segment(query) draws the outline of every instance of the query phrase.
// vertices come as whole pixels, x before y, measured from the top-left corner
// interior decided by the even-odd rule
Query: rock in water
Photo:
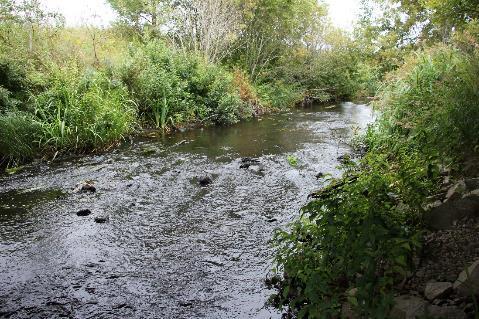
[[[200,186],[205,187],[213,183],[213,181],[211,177],[207,176],[203,176],[203,177],[198,178],[198,183],[199,181]]]
[[[463,295],[461,296],[468,297],[473,295],[473,294],[477,295],[479,292],[479,260],[478,260],[470,266],[460,274],[453,286],[454,290],[456,290],[458,294]]]
[[[434,282],[432,283],[427,283],[424,294],[425,296],[428,300],[432,301],[439,298],[447,297],[452,291],[452,284],[448,282]]]
[[[246,157],[244,158],[242,158],[240,168],[244,169],[248,169],[250,166],[255,165],[257,165],[261,162],[257,159],[254,159]]]
[[[93,213],[88,209],[83,209],[85,210],[81,210],[76,213],[77,216],[84,217],[91,215]]]
[[[93,184],[92,182],[86,182],[78,185],[76,187],[73,191],[75,193],[94,193],[96,192],[96,188]]]
[[[95,217],[94,221],[97,223],[101,224],[106,223],[109,221],[109,217],[105,216],[97,216],[99,217]]]

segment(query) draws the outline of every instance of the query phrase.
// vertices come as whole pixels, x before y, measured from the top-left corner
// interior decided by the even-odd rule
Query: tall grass
[[[89,150],[99,147],[105,146],[122,139],[126,135],[131,133],[135,126],[136,114],[134,103],[129,100],[128,93],[122,83],[108,78],[103,73],[92,70],[83,72],[73,65],[72,66],[54,69],[49,79],[50,84],[45,91],[33,97],[37,123],[42,127],[42,136],[39,142],[42,147],[68,151],[78,151]]]
[[[0,165],[14,165],[18,162],[30,160],[37,154],[39,147],[38,143],[36,142],[41,135],[42,134],[40,125],[38,125],[34,117],[29,113],[17,111],[9,111],[0,115]]]
[[[419,150],[432,156],[459,160],[464,154],[477,147],[479,140],[479,103],[479,60],[477,54],[469,55],[454,48],[443,45],[439,45],[426,50],[418,52],[407,60],[404,66],[390,75],[386,87],[381,93],[379,101],[376,105],[383,114],[378,126],[378,132],[376,136],[380,145],[387,145],[393,149],[402,145]]]

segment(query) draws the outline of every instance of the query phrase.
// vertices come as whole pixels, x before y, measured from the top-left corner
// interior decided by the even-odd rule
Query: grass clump
[[[19,111],[9,111],[5,113],[0,113],[0,164],[14,165],[18,162],[30,160],[35,156],[40,146],[36,142],[41,135],[41,126],[37,124],[35,118],[30,113]]]
[[[47,89],[33,97],[36,121],[42,127],[42,135],[39,141],[40,146],[53,150],[72,151],[84,151],[106,146],[120,140],[132,131],[136,121],[134,104],[129,98],[127,90],[121,82],[112,80],[102,73],[94,70],[83,72],[74,65],[67,67],[54,69],[50,76]]]

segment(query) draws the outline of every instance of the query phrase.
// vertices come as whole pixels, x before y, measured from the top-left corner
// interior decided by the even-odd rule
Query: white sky
[[[41,0],[44,6],[49,9],[62,13],[66,19],[67,25],[74,26],[89,23],[105,26],[114,20],[115,14],[106,2],[106,0]],[[330,14],[334,24],[347,30],[351,30],[356,17],[359,11],[359,0],[325,0],[329,5]],[[97,16],[94,18],[91,16]]]

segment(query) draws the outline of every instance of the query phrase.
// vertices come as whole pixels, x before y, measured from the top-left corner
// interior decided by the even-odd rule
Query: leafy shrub
[[[267,107],[279,109],[284,109],[289,108],[294,106],[303,99],[304,95],[304,89],[292,84],[287,84],[283,82],[278,80],[279,81],[270,82],[270,81],[257,84],[256,89],[258,93],[259,99],[261,104]]]
[[[135,121],[135,111],[132,103],[128,98],[128,93],[120,82],[111,80],[101,73],[96,71],[82,72],[75,66],[55,69],[50,76],[50,86],[43,92],[34,96],[34,100],[36,120],[42,128],[42,136],[39,142],[42,146],[56,150],[71,151],[89,150],[108,145],[119,140],[132,131]]]
[[[302,209],[302,218],[294,223],[290,231],[278,231],[275,235],[277,271],[284,273],[284,279],[277,287],[279,293],[272,298],[277,307],[286,307],[298,318],[330,318],[338,315],[342,304],[348,301],[362,316],[370,318],[386,318],[392,303],[392,287],[403,279],[411,265],[411,256],[420,247],[421,235],[419,224],[422,210],[421,205],[424,198],[434,188],[434,180],[429,169],[429,163],[416,154],[402,152],[399,158],[390,158],[386,155],[369,153],[357,168],[353,163],[342,179],[333,181],[330,186],[314,195],[315,199]],[[345,292],[353,288],[359,289],[356,296],[348,299]],[[396,162],[407,163],[402,166],[397,166]]]
[[[0,56],[0,112],[20,107],[27,99],[29,84],[26,71],[15,62]]]
[[[417,149],[430,156],[453,159],[460,159],[463,154],[479,144],[479,108],[477,102],[479,98],[479,63],[476,55],[468,55],[448,46],[440,45],[427,50],[419,52],[407,60],[404,66],[389,76],[387,85],[381,94],[377,107],[381,110],[382,114],[379,124],[376,145],[380,146],[390,144],[394,147],[401,147],[406,144],[409,148]]]
[[[142,117],[160,127],[180,125],[190,122],[197,121],[204,123],[229,124],[251,116],[253,112],[251,104],[242,100],[238,88],[234,86],[232,74],[219,66],[208,64],[198,57],[173,51],[157,40],[142,46],[132,48],[130,54],[122,65],[117,70],[119,77],[125,84],[138,105]]]

